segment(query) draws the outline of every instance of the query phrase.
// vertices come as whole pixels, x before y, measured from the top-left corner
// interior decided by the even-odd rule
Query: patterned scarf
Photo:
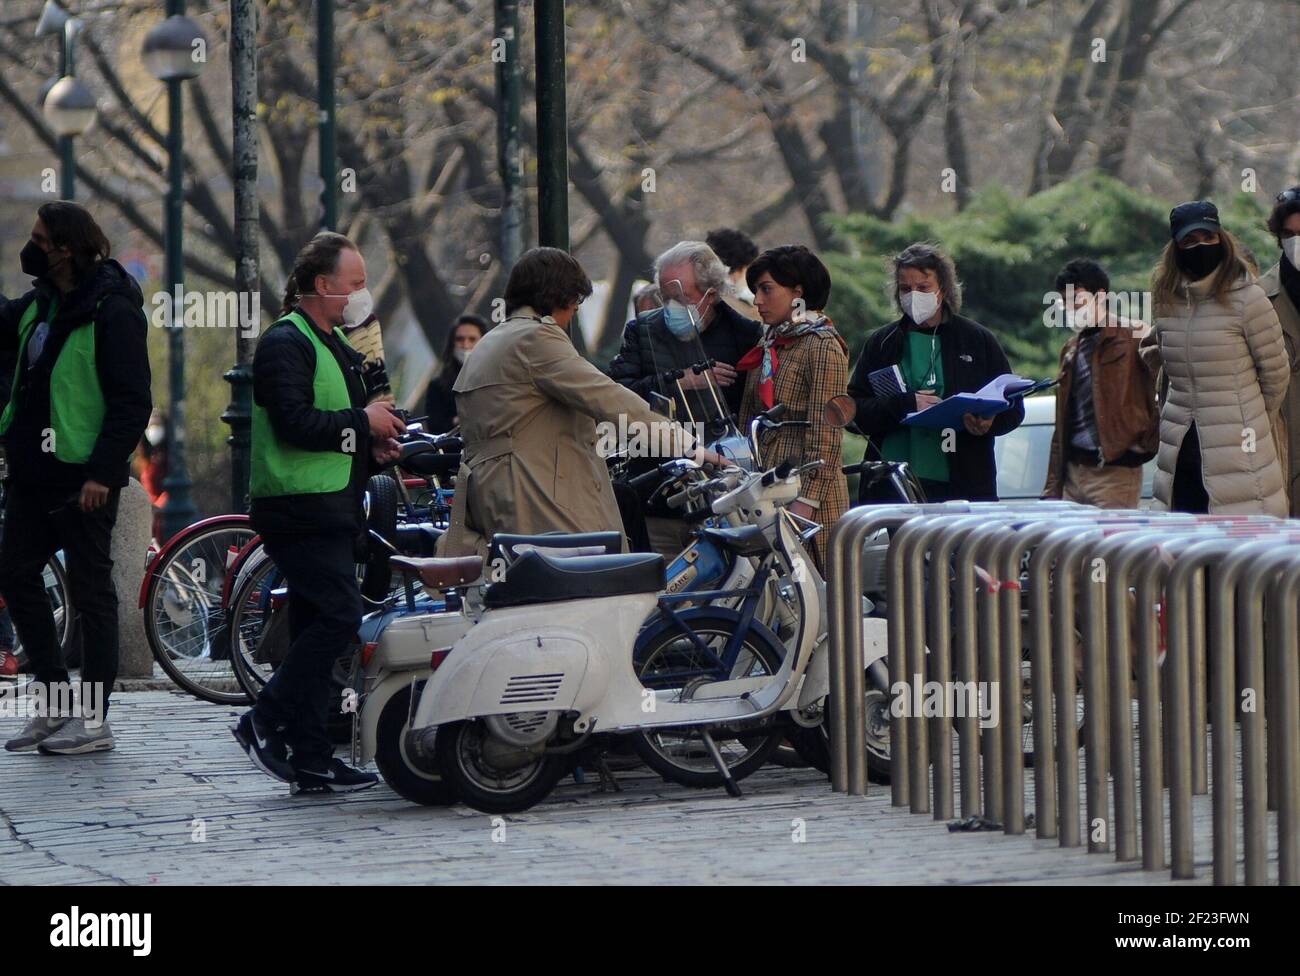
[[[774,405],[774,386],[780,358],[778,350],[793,344],[799,337],[816,332],[835,331],[831,319],[823,314],[800,322],[787,321],[767,330],[757,346],[744,355],[736,365],[736,370],[744,372],[759,367],[758,392],[765,409],[771,409]]]

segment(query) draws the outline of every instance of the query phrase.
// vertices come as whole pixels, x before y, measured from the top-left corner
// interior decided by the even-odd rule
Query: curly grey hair
[[[893,302],[895,307],[901,311],[899,287],[899,272],[906,268],[934,272],[946,306],[953,315],[959,313],[962,305],[962,287],[952,259],[935,244],[923,242],[910,245],[892,259],[887,284],[888,296]]]
[[[701,241],[682,241],[667,250],[656,259],[654,267],[655,283],[665,297],[672,297],[663,291],[662,271],[689,263],[694,269],[697,286],[702,293],[711,288],[720,296],[733,293],[734,287],[730,280],[727,268],[708,244]]]

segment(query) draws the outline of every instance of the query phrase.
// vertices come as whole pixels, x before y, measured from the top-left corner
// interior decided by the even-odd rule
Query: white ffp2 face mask
[[[343,316],[345,325],[352,327],[359,325],[369,317],[373,310],[373,298],[367,287],[351,293],[343,310]]]
[[[1300,235],[1294,235],[1282,241],[1282,249],[1287,259],[1293,268],[1300,269]]]
[[[901,296],[901,303],[903,311],[914,324],[922,324],[928,321],[939,308],[938,296],[934,293],[914,290]]]
[[[368,318],[373,310],[373,298],[367,287],[347,294],[347,301],[342,312],[344,326],[351,327],[358,326]],[[317,297],[328,298],[346,297],[338,294],[328,294],[318,293]]]

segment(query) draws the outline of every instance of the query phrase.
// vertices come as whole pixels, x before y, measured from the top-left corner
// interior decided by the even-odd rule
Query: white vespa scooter
[[[767,471],[747,472],[732,468],[720,475],[736,485],[710,503],[714,515],[740,512],[759,529],[774,553],[783,600],[788,601],[796,630],[786,647],[762,624],[720,616],[715,607],[676,611],[658,597],[663,585],[663,557],[641,554],[556,559],[536,551],[522,555],[484,594],[484,611],[429,677],[410,723],[413,734],[435,728],[434,747],[441,778],[467,805],[492,813],[526,810],[547,796],[566,768],[566,755],[583,746],[596,732],[628,733],[671,728],[698,730],[729,792],[740,794],[714,740],[714,731],[766,727],[784,720],[784,713],[816,708],[827,694],[824,667],[814,670],[815,680],[804,680],[817,649],[825,650],[822,582],[803,552],[795,522],[783,509],[799,495],[799,474],[787,463]],[[646,687],[638,677],[635,659],[674,649],[693,650],[732,665],[722,679],[696,678],[676,687]],[[638,637],[646,619],[658,605],[661,613],[652,633]],[[754,673],[759,660],[781,662],[774,672]],[[712,622],[707,632],[696,632],[691,623],[707,614]]]
[[[434,806],[454,803],[455,795],[442,783],[427,737],[409,736],[409,719],[423,682],[468,630],[482,603],[483,561],[477,557],[431,559],[393,555],[388,562],[408,579],[406,607],[394,606],[368,617],[361,632],[365,639],[353,674],[356,708],[353,719],[352,762],[364,764],[374,761],[386,782],[407,799]],[[617,553],[623,548],[621,532],[538,536],[500,535],[494,537],[488,563],[505,569],[526,552],[539,551],[557,558]],[[425,612],[410,612],[416,605],[411,583],[416,579],[430,591],[444,592],[456,588],[454,598]]]

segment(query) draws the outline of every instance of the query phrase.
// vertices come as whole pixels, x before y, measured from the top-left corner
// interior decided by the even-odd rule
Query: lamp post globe
[[[89,89],[76,77],[65,76],[53,84],[44,97],[43,110],[45,118],[54,132],[60,137],[74,137],[82,134],[92,123],[96,114],[96,99]]]
[[[142,58],[148,71],[157,79],[164,82],[190,80],[199,76],[206,64],[207,38],[200,26],[193,20],[183,15],[175,14],[166,18],[147,34],[142,47]]]

